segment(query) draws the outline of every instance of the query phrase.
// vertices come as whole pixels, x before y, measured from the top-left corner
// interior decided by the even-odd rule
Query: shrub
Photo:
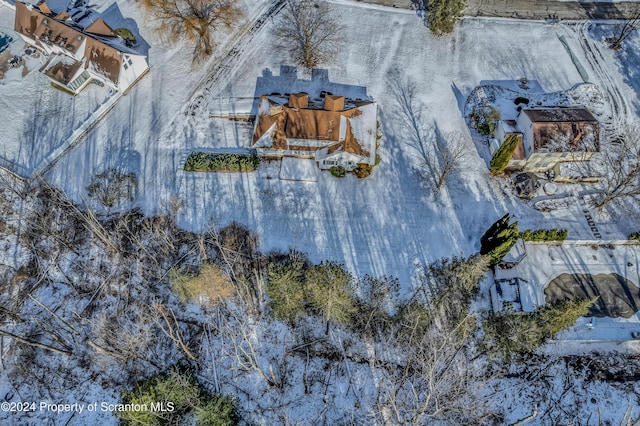
[[[566,240],[569,231],[562,229],[550,229],[546,230],[526,230],[520,233],[520,238],[526,241],[562,241]]]
[[[371,173],[373,167],[370,165],[366,163],[360,163],[358,165],[355,170],[354,168],[354,174],[359,178],[364,178],[368,177]]]
[[[127,173],[116,168],[111,168],[97,174],[92,178],[91,182],[86,188],[89,197],[97,200],[105,207],[110,208],[122,205],[124,203],[133,201],[135,199],[137,190],[137,176],[133,173]]]
[[[374,166],[378,166],[381,162],[381,158],[380,154],[376,154],[375,161],[375,162]]]
[[[477,129],[480,134],[483,135],[487,136],[493,134],[495,127],[496,123],[485,123],[487,122],[480,124]]]
[[[128,47],[132,47],[136,45],[137,41],[135,37],[131,31],[125,28],[118,28],[114,31],[125,41],[125,45]]]
[[[169,273],[172,289],[180,298],[184,303],[193,302],[204,305],[211,304],[216,304],[232,296],[235,292],[233,284],[220,268],[214,264],[204,264],[198,273],[192,273],[188,271],[181,271],[176,268],[172,268]]]
[[[261,160],[256,155],[228,153],[218,154],[199,152],[193,152],[187,159],[184,166],[184,171],[205,171],[228,172],[246,172],[256,170]]]
[[[344,167],[339,165],[337,166],[332,166],[330,169],[330,173],[335,177],[343,177],[346,175],[346,171]]]
[[[167,373],[160,374],[138,383],[132,391],[122,391],[122,399],[124,404],[135,404],[146,405],[147,410],[125,411],[116,413],[124,425],[138,425],[191,424],[190,417],[195,414],[197,425],[212,425],[229,426],[238,424],[240,419],[237,412],[235,399],[219,395],[212,395],[202,388],[194,377],[192,369],[183,367],[174,367]],[[165,408],[170,408],[170,403],[173,407],[173,411],[151,410],[151,404],[165,402]]]
[[[518,105],[522,103],[523,104],[528,105],[529,103],[529,99],[522,97],[518,97],[514,100],[514,104]]]
[[[494,154],[490,162],[490,169],[493,174],[498,174],[503,172],[507,166],[518,144],[518,137],[515,135],[511,135],[506,139]]]
[[[629,240],[635,240],[640,241],[640,232],[635,232],[631,234],[628,237]]]
[[[476,110],[471,113],[469,117],[471,121],[471,125],[482,135],[488,135],[492,134],[495,129],[495,125],[500,118],[500,113],[494,108],[490,106],[486,106],[479,110]]]
[[[453,31],[456,22],[459,20],[466,5],[466,0],[428,0],[425,17],[430,30],[436,35],[441,35],[449,33]]]

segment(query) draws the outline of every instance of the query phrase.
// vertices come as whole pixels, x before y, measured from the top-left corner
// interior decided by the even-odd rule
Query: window
[[[131,58],[128,59],[128,63],[131,67],[133,65],[132,62]]]
[[[128,69],[128,65],[125,63],[124,62],[123,66],[126,71]]]

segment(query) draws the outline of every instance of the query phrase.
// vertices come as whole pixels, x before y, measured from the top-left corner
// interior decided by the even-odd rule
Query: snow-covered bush
[[[335,177],[342,177],[346,176],[346,171],[344,167],[339,165],[337,166],[332,166],[330,169],[330,173]]]

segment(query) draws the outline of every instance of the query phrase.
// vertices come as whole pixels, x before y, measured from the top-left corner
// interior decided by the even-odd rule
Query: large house
[[[95,80],[111,87],[115,90],[125,92],[133,86],[149,69],[146,56],[127,46],[124,41],[102,18],[99,14],[88,7],[84,0],[72,1],[59,8],[57,1],[50,6],[44,0],[36,5],[20,2],[16,2],[15,31],[28,43],[40,50],[44,56],[44,64],[39,70],[52,80],[53,84],[75,95],[90,83]]]
[[[539,108],[524,109],[520,112],[516,120],[501,120],[497,123],[491,148],[492,154],[510,136],[515,135],[518,139],[518,143],[508,167],[509,169],[522,170],[533,172],[545,171],[553,167],[557,162],[572,161],[585,161],[591,158],[600,148],[600,127],[597,120],[588,109],[581,107],[537,107]]]
[[[374,164],[376,155],[377,107],[376,102],[365,100],[352,100],[344,97],[327,94],[319,98],[311,98],[305,93],[294,93],[284,96],[278,95],[260,96],[252,144],[260,156],[277,158],[286,157],[313,158],[322,170],[339,165],[348,170],[353,170],[360,163]]]

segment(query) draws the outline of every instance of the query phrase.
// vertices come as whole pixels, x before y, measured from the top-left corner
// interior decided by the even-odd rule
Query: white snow
[[[319,171],[315,160],[289,157],[285,157],[281,159],[280,179],[285,180],[315,182],[318,180]]]
[[[135,2],[118,1],[119,10],[149,44],[150,73],[72,150],[64,154],[45,177],[78,202],[87,199],[86,187],[94,176],[114,166],[136,174],[139,194],[131,207],[141,207],[146,215],[162,214],[169,199],[178,198],[184,202],[178,216],[180,225],[198,232],[236,219],[260,235],[261,250],[296,248],[310,254],[312,262],[327,259],[343,262],[353,274],[396,275],[408,294],[415,266],[453,254],[478,252],[478,236],[507,211],[515,215],[522,228],[568,228],[572,238],[587,238],[589,231],[575,199],[569,207],[542,213],[510,194],[507,182],[489,176],[479,147],[470,151],[464,170],[439,194],[434,194],[415,173],[418,153],[409,143],[405,113],[400,109],[398,88],[414,87],[415,105],[422,118],[416,125],[424,134],[460,131],[468,135],[464,109],[467,95],[480,84],[501,85],[525,77],[543,92],[559,92],[584,81],[579,62],[591,81],[603,89],[625,118],[636,116],[640,89],[635,73],[640,60],[633,51],[616,54],[607,49],[601,36],[613,27],[485,19],[465,19],[452,36],[432,37],[414,12],[342,2],[335,4],[349,29],[348,41],[324,71],[312,75],[293,69],[287,54],[271,47],[270,20],[259,30],[239,41],[222,34],[220,53],[234,49],[236,54],[215,56],[202,68],[191,68],[190,48],[182,44],[163,46],[143,19]],[[255,173],[186,173],[181,169],[188,154],[197,149],[249,147],[252,131],[250,123],[209,117],[219,111],[248,111],[259,94],[305,91],[313,95],[323,90],[353,98],[375,99],[384,136],[379,153],[383,159],[369,178],[360,180],[350,174],[340,180],[323,171],[315,183],[280,180],[281,163],[263,163]],[[109,97],[105,90],[93,85],[74,98],[50,87],[47,78],[32,70],[23,78],[0,85],[1,130],[4,138],[0,153],[2,163],[23,174],[31,174],[42,164],[47,164],[71,134]],[[231,370],[226,336],[211,336],[208,376],[219,375],[222,391],[242,395],[263,395],[266,403],[287,398],[287,414],[304,424],[322,420],[325,405],[319,392],[304,396],[300,384],[288,396],[269,390],[256,373]],[[507,409],[506,424],[530,415],[533,404],[550,395],[562,402],[565,365],[558,362],[550,371],[555,374],[543,389],[532,388],[526,379],[502,379],[486,386],[497,391],[490,403]],[[340,406],[353,408],[356,394],[366,401],[375,400],[376,379],[368,368],[352,364],[353,380],[335,378],[328,396]],[[252,331],[252,342],[260,345],[259,364],[266,368],[283,358],[282,350],[292,338],[285,326],[262,323]],[[610,420],[623,416],[627,396],[634,394],[597,381],[587,384],[577,377],[570,399],[603,392],[603,412]],[[607,237],[620,236],[631,227],[640,228],[637,217],[624,217],[625,221],[609,223]],[[98,384],[86,388],[85,400],[115,398],[114,391],[102,391]],[[12,9],[0,6],[0,31],[12,34]],[[2,262],[17,268],[25,257],[22,249],[5,253]],[[267,2],[246,1],[249,19],[266,10]],[[601,406],[590,402],[574,411],[584,418]],[[297,357],[288,371],[297,382],[304,367]],[[532,265],[530,273],[549,274],[555,266]],[[569,265],[579,264],[584,253],[568,251]],[[224,64],[212,83],[206,79],[208,69]],[[547,261],[549,252],[531,253],[531,260]],[[588,332],[578,328],[561,337],[567,340]],[[116,419],[78,418],[75,424],[98,420],[106,424]],[[623,346],[601,343],[602,350],[617,350]],[[630,41],[637,48],[640,38],[636,34]],[[98,2],[99,9],[108,7],[109,2]],[[598,262],[584,267],[595,269],[602,265]]]
[[[437,127],[440,131],[467,130],[461,110],[468,92],[484,80],[511,81],[525,75],[548,91],[558,91],[582,81],[555,33],[570,30],[529,22],[465,20],[454,36],[441,38],[432,37],[416,16],[400,11],[366,9],[368,13],[358,13],[359,7],[338,5],[349,27],[390,28],[384,32],[354,32],[326,72],[310,75],[280,65],[291,64],[285,53],[270,48],[269,22],[247,45],[236,46],[241,55],[228,72],[202,99],[204,113],[187,119],[178,113],[185,89],[168,98],[165,93],[177,88],[176,63],[150,52],[153,71],[134,91],[121,99],[115,109],[93,133],[53,169],[49,178],[74,198],[84,197],[84,188],[93,175],[129,153],[137,159],[132,171],[137,173],[142,190],[136,203],[148,213],[157,213],[163,200],[176,195],[186,201],[179,218],[181,225],[197,231],[213,220],[216,224],[237,220],[269,238],[262,239],[264,249],[295,247],[310,254],[313,260],[330,259],[342,261],[355,273],[392,274],[407,284],[414,265],[462,251],[468,253],[477,250],[476,235],[507,210],[532,219],[541,215],[508,196],[487,175],[483,161],[472,151],[464,174],[439,201],[421,185],[411,166],[415,152],[408,146],[400,124],[404,118],[397,105],[398,93],[394,92],[394,74],[411,81],[416,87],[416,97],[425,118],[420,124],[426,130]],[[257,174],[186,174],[180,170],[188,152],[196,148],[249,146],[251,130],[246,123],[207,118],[209,111],[218,111],[219,100],[298,91],[316,94],[322,89],[354,98],[373,99],[378,103],[383,134],[381,150],[382,163],[367,180],[338,179],[321,172],[317,185],[291,182],[266,181]],[[196,79],[186,73],[182,85]]]

